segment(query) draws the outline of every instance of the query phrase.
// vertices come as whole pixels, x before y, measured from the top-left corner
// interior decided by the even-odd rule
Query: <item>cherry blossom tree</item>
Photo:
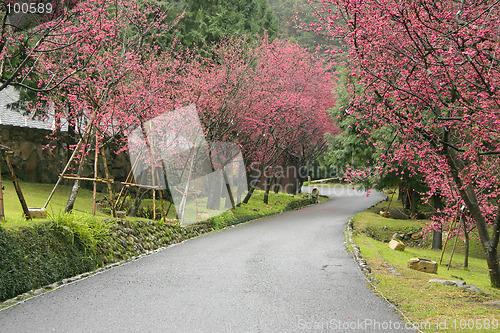
[[[499,41],[500,3],[496,1],[432,1],[404,2],[388,0],[375,1],[335,0],[310,1],[316,7],[318,19],[314,24],[335,39],[342,38],[348,43],[347,58],[353,76],[358,76],[365,89],[364,94],[353,95],[350,107],[345,113],[356,119],[369,119],[375,122],[374,131],[383,126],[390,126],[396,130],[400,139],[380,162],[390,161],[405,165],[410,174],[418,172],[424,175],[425,181],[430,188],[428,196],[438,194],[446,200],[446,206],[438,220],[445,225],[453,220],[458,208],[464,205],[477,230],[485,253],[492,285],[500,289],[500,271],[497,251],[500,234],[500,211],[499,154],[500,108]]]
[[[217,45],[214,55],[215,62],[203,65],[201,70],[192,81],[193,101],[200,109],[202,122],[205,126],[207,138],[211,141],[229,141],[239,143],[242,148],[250,179],[250,190],[244,203],[248,201],[257,185],[266,173],[269,179],[273,178],[273,169],[290,161],[289,157],[295,155],[298,163],[297,168],[314,158],[324,147],[324,135],[328,132],[335,132],[336,128],[326,112],[334,103],[331,92],[333,75],[328,72],[322,59],[291,43],[277,41],[271,42],[261,39],[250,48],[244,46],[245,40],[232,39]]]
[[[41,94],[47,91],[42,90],[39,96],[41,101],[45,101],[53,106],[59,119],[65,118],[69,122],[71,127],[78,129],[80,140],[71,150],[78,150],[75,161],[84,161],[83,156],[88,153],[88,148],[91,144],[95,147],[111,142],[110,138],[122,136],[124,131],[146,120],[151,111],[146,105],[158,105],[151,96],[158,99],[167,92],[165,76],[159,78],[169,59],[159,62],[160,56],[165,53],[154,40],[171,30],[177,21],[167,20],[168,10],[153,2],[145,1],[118,1],[110,2],[97,0],[78,3],[71,11],[80,11],[86,15],[72,17],[71,23],[80,33],[58,34],[52,43],[60,45],[70,45],[41,54],[39,61],[52,75],[52,79],[60,83],[57,90],[51,90],[49,94]],[[66,209],[71,209],[79,187],[79,180],[75,180],[75,184]],[[77,66],[81,62],[85,63],[84,70],[72,71],[72,67]],[[77,176],[80,172],[85,163],[79,163]],[[31,106],[36,108],[40,104]]]

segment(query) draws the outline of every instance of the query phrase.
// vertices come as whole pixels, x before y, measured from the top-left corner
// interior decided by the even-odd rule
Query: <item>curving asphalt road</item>
[[[359,332],[395,331],[404,324],[389,304],[371,292],[363,276],[351,255],[344,248],[344,232],[346,219],[383,199],[382,194],[374,192],[368,198],[365,193],[350,189],[322,188],[323,193],[329,192],[335,199],[318,205],[249,223],[194,239],[30,299],[25,302],[0,311],[0,332],[309,332],[314,331]]]

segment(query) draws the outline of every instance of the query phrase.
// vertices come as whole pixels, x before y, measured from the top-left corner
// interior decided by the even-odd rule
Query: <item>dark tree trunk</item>
[[[255,189],[255,187],[251,187],[248,192],[243,201],[242,202],[246,204],[248,203]]]
[[[417,216],[418,211],[417,210],[417,201],[419,200],[419,196],[416,190],[414,189],[410,189],[411,198],[410,203],[410,209],[412,218],[415,219]]]
[[[269,200],[269,194],[271,186],[271,185],[273,179],[272,177],[268,177],[266,180],[265,187],[264,199],[263,200],[265,204],[268,204]]]
[[[148,191],[149,190],[145,189],[138,188],[134,202],[128,215],[132,217],[135,217],[139,209],[143,199],[145,195]]]
[[[500,202],[497,202],[497,217],[493,225],[493,232],[490,237],[487,224],[480,208],[478,199],[475,192],[474,188],[469,184],[465,187],[459,174],[459,170],[463,169],[462,163],[451,149],[445,145],[443,151],[446,157],[448,166],[450,167],[450,171],[455,183],[459,190],[460,195],[475,222],[476,226],[486,258],[489,271],[489,275],[492,287],[500,288],[500,267],[497,249],[500,235]],[[445,131],[444,142],[448,142],[448,133]]]
[[[462,220],[463,227],[464,233],[465,242],[464,257],[464,269],[468,269],[469,249],[469,232],[466,223],[466,218],[464,215],[461,220]]]
[[[282,185],[283,179],[283,177],[282,177],[278,179],[280,180],[278,181],[276,181],[273,187],[273,189],[274,193],[278,194]]]
[[[442,248],[442,225],[440,222],[439,225],[437,229],[433,230],[433,234],[432,249],[437,249],[441,250]],[[434,195],[433,198],[434,206],[436,210],[441,209],[442,209],[442,204],[441,197],[438,195]]]
[[[263,176],[263,168],[259,170],[257,170],[258,172],[251,173],[248,175],[249,179],[248,186],[249,189],[247,194],[242,202],[246,204],[248,203],[250,199],[258,185],[260,181]]]

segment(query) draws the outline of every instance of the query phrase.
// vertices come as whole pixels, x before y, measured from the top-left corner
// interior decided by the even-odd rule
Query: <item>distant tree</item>
[[[310,24],[316,20],[316,16],[311,15],[315,12],[314,7],[309,4],[307,0],[269,0],[270,7],[278,19],[279,28],[278,33],[278,38],[295,42],[311,50],[315,50],[319,46],[323,45],[328,41],[328,37],[324,36],[311,28]]]
[[[219,41],[229,36],[237,34],[252,35],[258,35],[263,36],[266,30],[268,37],[272,39],[277,36],[278,24],[276,17],[269,7],[267,0],[207,0],[203,1],[193,0],[185,0],[185,17],[179,22],[178,29],[178,39],[185,45],[189,47],[194,44],[201,45]]]

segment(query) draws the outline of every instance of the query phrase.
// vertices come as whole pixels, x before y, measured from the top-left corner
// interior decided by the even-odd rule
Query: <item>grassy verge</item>
[[[405,251],[395,251],[390,249],[387,244],[387,240],[394,233],[417,233],[426,221],[405,220],[386,218],[381,217],[377,212],[388,205],[385,201],[372,208],[353,217],[355,233],[354,240],[359,247],[363,257],[371,268],[375,278],[380,282],[375,287],[394,304],[424,332],[457,332],[461,331],[492,332],[500,328],[500,290],[491,288],[486,263],[484,259],[469,256],[469,270],[463,270],[464,255],[460,246],[457,247],[450,270],[446,266],[451,255],[450,245],[445,253],[442,264],[438,269],[438,274],[431,274],[420,272],[407,268],[408,258],[425,258],[440,262],[441,251],[428,249],[428,242],[423,241],[424,247],[406,247]],[[429,279],[457,280],[457,276],[464,279],[468,285],[475,285],[483,291],[485,295],[463,290],[453,286],[448,286],[436,283],[429,283]]]

